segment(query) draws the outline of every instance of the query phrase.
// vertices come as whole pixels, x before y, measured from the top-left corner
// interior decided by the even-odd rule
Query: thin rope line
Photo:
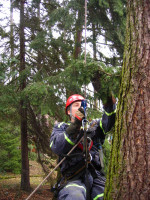
[[[85,56],[84,60],[85,66],[86,68],[86,37],[87,23],[87,0],[85,0]],[[84,95],[86,98],[86,83],[85,86],[85,90],[84,93],[85,91]]]
[[[85,65],[86,63],[86,37],[87,23],[87,0],[85,0]]]

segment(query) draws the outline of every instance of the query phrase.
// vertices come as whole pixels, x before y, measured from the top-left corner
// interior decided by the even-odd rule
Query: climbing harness
[[[90,137],[87,137],[88,149],[90,151],[93,145],[93,142]],[[78,146],[83,152],[83,141],[81,141]]]

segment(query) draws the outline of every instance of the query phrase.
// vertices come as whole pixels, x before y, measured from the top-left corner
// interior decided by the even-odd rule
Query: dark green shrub
[[[0,128],[0,172],[7,172],[20,173],[21,169],[21,159],[20,142],[20,138],[17,134],[6,132],[6,129],[4,128]]]

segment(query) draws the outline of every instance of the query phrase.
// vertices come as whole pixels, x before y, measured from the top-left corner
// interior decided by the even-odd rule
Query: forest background
[[[66,100],[72,93],[78,93],[84,96],[86,91],[86,97],[88,100],[88,118],[91,119],[101,117],[102,113],[101,101],[105,101],[107,95],[111,90],[117,99],[121,74],[121,68],[123,61],[124,42],[126,18],[126,0],[89,0],[87,3],[87,30],[86,39],[87,45],[85,66],[85,18],[84,1],[78,0],[65,0],[61,1],[51,0],[33,0],[23,1],[11,0],[9,1],[5,0],[0,2],[0,12],[5,14],[1,15],[0,32],[1,41],[0,56],[0,153],[0,173],[8,172],[19,173],[23,173],[20,168],[28,170],[28,160],[33,157],[31,150],[33,144],[36,148],[37,156],[45,171],[47,170],[41,156],[47,155],[51,164],[51,160],[57,158],[52,153],[49,147],[49,137],[55,121],[67,121],[64,108]],[[104,148],[105,173],[106,172],[109,158],[110,145],[107,139]],[[22,175],[22,188],[28,187],[25,178],[29,172]],[[4,11],[5,4],[9,5],[6,14]],[[106,46],[107,48],[107,53],[103,53]],[[92,87],[86,87],[90,84]],[[17,21],[14,16],[17,16]]]

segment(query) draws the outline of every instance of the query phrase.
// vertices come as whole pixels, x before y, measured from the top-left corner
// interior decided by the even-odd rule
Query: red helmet
[[[67,100],[65,110],[67,115],[67,108],[74,102],[84,100],[85,98],[78,94],[73,94],[75,95],[70,96]]]

